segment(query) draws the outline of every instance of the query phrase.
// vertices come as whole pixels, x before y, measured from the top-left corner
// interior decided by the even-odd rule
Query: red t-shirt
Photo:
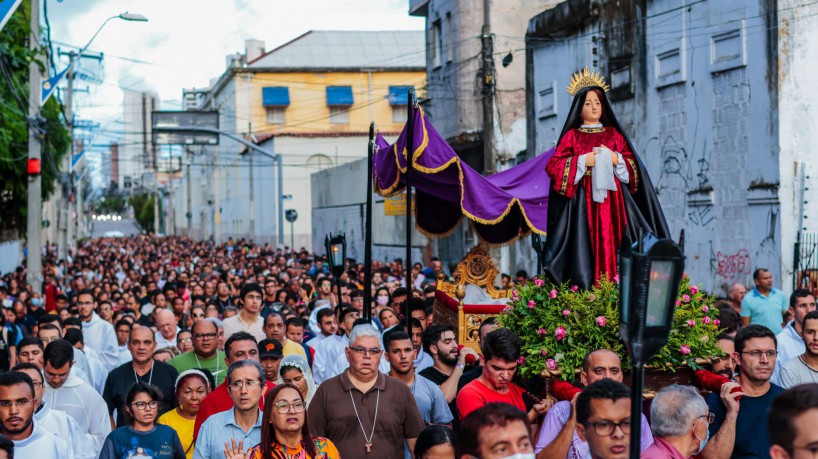
[[[200,409],[195,420],[194,429],[194,440],[198,437],[198,433],[203,423],[212,415],[233,408],[234,404],[229,394],[226,379],[222,384],[216,387],[201,403]],[[266,380],[266,389],[265,394],[275,387],[275,384]],[[264,410],[265,397],[263,395],[259,401],[259,409]]]
[[[497,402],[510,404],[525,413],[526,409],[525,403],[523,397],[524,391],[521,387],[509,382],[509,389],[508,393],[502,394],[488,387],[478,378],[464,386],[458,394],[456,400],[457,406],[461,420],[465,418],[470,413],[484,406],[489,403]]]

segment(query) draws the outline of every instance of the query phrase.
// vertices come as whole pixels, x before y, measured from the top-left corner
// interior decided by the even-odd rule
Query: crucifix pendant
[[[371,453],[372,442],[366,442],[365,447],[366,447],[366,451],[367,453]]]

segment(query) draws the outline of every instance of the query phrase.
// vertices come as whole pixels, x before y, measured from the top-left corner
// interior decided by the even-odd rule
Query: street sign
[[[219,133],[214,133],[191,131],[163,131],[163,128],[176,128],[184,126],[219,129],[219,115],[218,111],[153,111],[152,116],[152,124],[153,140],[155,144],[166,145],[219,145]]]
[[[285,213],[285,217],[288,222],[292,223],[296,221],[298,217],[298,212],[294,209],[287,209]]]
[[[385,198],[384,205],[384,211],[386,216],[404,216],[406,213],[406,195],[404,191],[403,193]],[[414,212],[416,205],[413,195],[413,205],[412,209]]]
[[[9,19],[15,11],[21,2],[21,0],[0,0],[0,31],[3,28]]]

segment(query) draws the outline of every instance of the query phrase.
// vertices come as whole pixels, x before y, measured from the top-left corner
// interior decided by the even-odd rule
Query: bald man
[[[575,398],[571,401],[562,401],[557,403],[549,410],[543,423],[535,450],[537,459],[548,459],[581,457],[580,458],[590,457],[588,443],[579,438],[575,430],[576,422]],[[581,383],[586,386],[606,378],[622,383],[623,378],[620,357],[612,351],[605,349],[598,349],[588,354],[584,359],[581,375]],[[647,449],[653,442],[653,437],[648,422],[642,414],[641,425],[641,451]]]
[[[158,330],[155,334],[156,349],[161,349],[177,345],[176,344],[176,336],[179,330],[176,317],[172,311],[165,309],[163,309],[156,312],[155,315],[156,325]]]
[[[731,286],[728,290],[728,298],[733,305],[734,310],[740,314],[741,310],[741,304],[743,299],[747,292],[746,287],[740,283],[736,283]]]

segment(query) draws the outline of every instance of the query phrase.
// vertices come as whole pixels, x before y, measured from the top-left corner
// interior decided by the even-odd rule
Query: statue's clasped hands
[[[594,149],[594,151],[585,154],[585,163],[586,167],[593,167],[595,164],[595,156],[604,152],[606,152],[611,155],[613,165],[618,165],[618,157],[617,153],[611,150],[603,144],[601,146]]]

